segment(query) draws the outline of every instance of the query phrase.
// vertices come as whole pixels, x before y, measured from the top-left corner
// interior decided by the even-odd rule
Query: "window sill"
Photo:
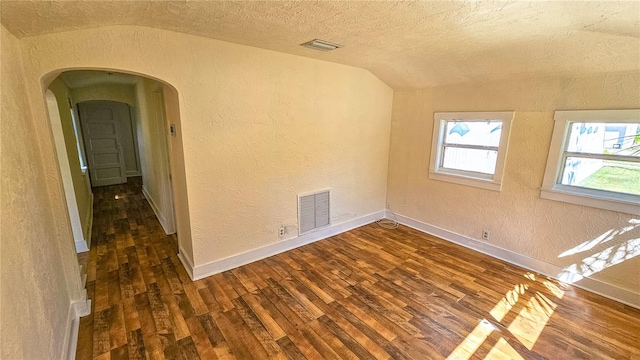
[[[478,178],[464,176],[445,173],[431,172],[429,174],[429,178],[435,180],[447,182],[473,187],[489,190],[496,191],[501,191],[501,183],[497,182],[493,180]]]
[[[551,200],[602,209],[607,210],[614,211],[636,215],[640,215],[640,203],[636,202],[616,199],[605,198],[598,196],[555,189],[541,189],[541,198]]]

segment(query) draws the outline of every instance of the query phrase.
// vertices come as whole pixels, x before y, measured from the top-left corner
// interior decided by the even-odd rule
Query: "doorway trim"
[[[169,174],[167,181],[169,185],[167,190],[168,192],[167,196],[169,211],[165,215],[161,210],[149,192],[147,187],[143,185],[142,192],[147,199],[161,224],[163,229],[167,235],[173,234],[177,232],[176,225],[176,212],[173,195],[174,191],[171,170],[170,138],[167,130],[168,120],[165,107],[166,105],[162,89],[161,87],[152,90],[151,95],[151,104],[147,103],[147,107],[153,115],[156,121],[163,125],[155,129],[156,133],[151,135],[157,140],[162,142],[160,154],[158,155],[163,159],[160,163],[166,173]]]
[[[165,103],[166,129],[168,140],[169,164],[171,171],[171,179],[170,183],[172,199],[175,230],[178,234],[178,241],[179,257],[184,266],[190,268],[189,264],[193,262],[194,258],[190,220],[189,200],[186,177],[186,167],[184,161],[184,149],[182,136],[180,92],[174,85],[160,77],[144,72],[118,67],[94,66],[75,66],[57,67],[53,66],[39,74],[41,94],[45,113],[47,112],[46,105],[46,91],[53,80],[63,72],[77,70],[93,70],[109,72],[117,72],[134,75],[155,81],[163,85],[163,93],[169,97],[164,99]],[[168,128],[171,124],[178,130],[169,136]],[[49,129],[51,129],[51,120],[45,117]],[[60,170],[58,166],[54,166],[58,169],[49,169],[56,172]],[[51,151],[56,149],[51,143]],[[138,120],[136,115],[135,119],[136,125]],[[66,211],[65,217],[70,214]],[[63,190],[61,185],[59,190]],[[186,262],[181,260],[186,258]]]
[[[38,102],[34,111],[39,112],[43,121],[41,125],[45,132],[41,134],[46,145],[42,145],[40,150],[46,160],[43,164],[45,172],[49,172],[52,177],[51,184],[47,183],[47,189],[54,213],[54,221],[60,232],[58,237],[63,241],[73,240],[71,213],[66,207],[67,202],[61,199],[65,196],[65,189],[63,181],[63,166],[59,165],[57,155],[58,149],[53,136],[57,125],[61,126],[60,119],[56,122],[52,116],[60,117],[59,112],[49,115],[47,98],[49,87],[53,80],[63,72],[75,70],[92,70],[121,72],[147,78],[161,83],[171,95],[171,111],[166,110],[171,113],[171,124],[181,130],[181,124],[179,92],[173,85],[159,78],[145,73],[117,68],[86,66],[74,66],[70,67],[53,67],[38,74],[40,86],[39,90],[31,95],[39,97],[42,102]],[[179,233],[178,240],[179,258],[190,274],[193,253],[185,169],[181,131],[177,131],[177,137],[172,137],[173,141],[169,141],[169,156],[171,163],[172,176],[175,181],[171,182],[174,215],[176,223],[176,229]],[[78,262],[74,262],[72,272],[65,268],[65,274],[71,283],[72,291],[62,355],[65,358],[71,359],[75,356],[80,318],[91,313],[91,301],[87,295],[86,286]],[[68,251],[73,250],[70,245],[62,245],[63,250]]]
[[[87,229],[83,229],[76,198],[66,146],[65,142],[57,99],[52,91],[47,89],[45,95],[51,126],[56,155],[58,162],[65,197],[76,251],[78,253],[89,251],[93,218],[93,194],[91,194],[89,212],[87,224]],[[86,230],[87,237],[84,236]]]

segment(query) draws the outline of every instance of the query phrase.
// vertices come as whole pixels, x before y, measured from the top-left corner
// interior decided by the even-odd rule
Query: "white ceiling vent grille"
[[[298,197],[299,235],[307,233],[317,229],[325,227],[330,225],[330,191],[327,190]]]
[[[311,49],[325,52],[328,51],[333,51],[343,46],[337,44],[331,43],[327,41],[316,39],[315,39],[308,42],[301,44],[301,46]]]

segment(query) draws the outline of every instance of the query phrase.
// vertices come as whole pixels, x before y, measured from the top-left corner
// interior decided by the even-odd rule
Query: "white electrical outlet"
[[[287,230],[288,229],[284,226],[281,226],[279,229],[279,236],[282,237],[286,234]]]
[[[483,230],[482,235],[482,239],[486,241],[489,241],[490,237],[490,231],[488,230]]]

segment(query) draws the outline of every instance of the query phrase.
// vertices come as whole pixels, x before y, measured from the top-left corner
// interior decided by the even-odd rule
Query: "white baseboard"
[[[175,233],[175,229],[172,228],[164,215],[160,210],[155,201],[151,196],[146,187],[143,184],[142,188],[142,192],[145,197],[153,210],[161,225],[166,234],[169,235]]]
[[[75,359],[78,337],[80,318],[90,314],[91,308],[91,300],[87,298],[86,291],[85,289],[82,299],[77,301],[71,302],[69,308],[67,324],[63,348],[62,359],[72,360]]]
[[[89,251],[90,247],[92,231],[93,216],[93,212],[94,196],[92,192],[91,194],[89,206],[89,209],[85,223],[85,227],[83,230],[83,234],[83,239],[75,242],[75,246],[77,254],[78,253]]]
[[[80,240],[82,241],[75,241],[75,245],[76,253],[80,253],[84,252],[89,251],[89,247],[86,241],[84,240]]]
[[[317,241],[336,235],[373,222],[385,216],[385,211],[379,211],[374,213],[367,215],[338,224],[313,232],[267,245],[225,258],[200,265],[193,266],[185,257],[179,254],[180,259],[192,279],[197,280],[250,263]]]
[[[192,280],[198,280],[194,278],[193,269],[194,269],[193,262],[185,255],[185,251],[180,247],[179,249],[178,258],[183,265],[189,276]]]
[[[567,270],[561,267],[536,259],[481,241],[432,225],[401,215],[395,214],[397,221],[401,224],[479,252],[521,267],[550,277],[562,281],[559,278],[561,274],[566,274]],[[576,274],[580,280],[572,283],[572,285],[591,292],[636,308],[640,308],[640,295],[632,292],[601,281]]]

